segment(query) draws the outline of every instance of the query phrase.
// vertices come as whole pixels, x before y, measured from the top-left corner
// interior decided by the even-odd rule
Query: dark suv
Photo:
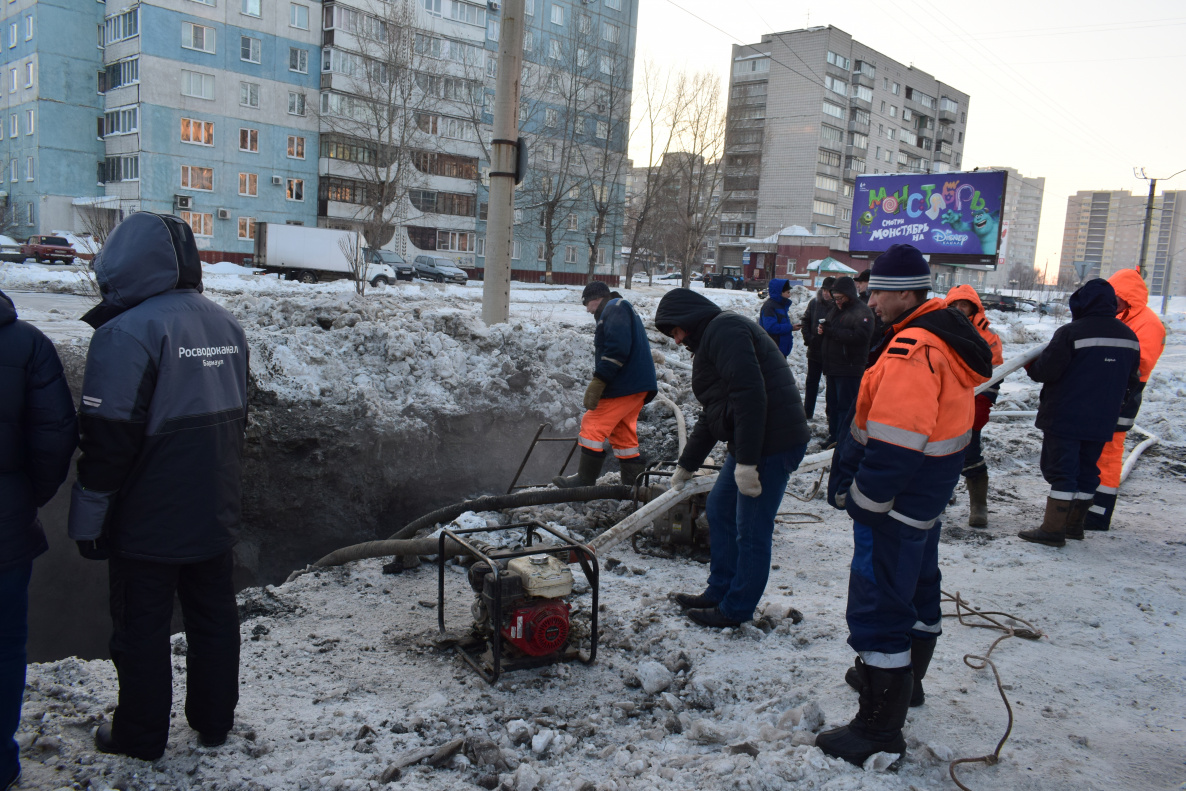
[[[1004,312],[1014,312],[1018,311],[1017,301],[1015,297],[996,294],[980,294],[982,304],[985,310],[996,310]]]
[[[366,263],[385,264],[391,267],[395,272],[398,280],[413,280],[415,276],[415,267],[409,263],[397,252],[388,250],[375,250],[367,249],[366,254]]]

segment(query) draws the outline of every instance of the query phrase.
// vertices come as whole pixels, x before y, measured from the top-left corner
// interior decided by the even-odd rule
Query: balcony
[[[854,181],[859,175],[864,175],[865,169],[850,168],[843,169],[843,179],[847,181]]]
[[[852,132],[856,132],[867,135],[870,130],[870,123],[861,121],[856,119],[850,119],[848,126],[848,131]]]
[[[936,131],[936,138],[941,141],[948,143],[954,143],[955,134],[954,130],[949,127],[943,127]]]
[[[850,75],[850,80],[853,84],[871,88],[875,87],[875,79],[860,72],[855,72]]]
[[[858,96],[850,96],[849,99],[851,107],[872,111],[872,102],[861,98]]]
[[[938,110],[938,119],[941,124],[949,124],[954,123],[957,119],[957,114],[955,111],[947,110]]]

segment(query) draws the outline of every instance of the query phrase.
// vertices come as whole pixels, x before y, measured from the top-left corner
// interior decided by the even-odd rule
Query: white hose
[[[1161,439],[1144,428],[1134,425],[1133,430],[1143,435],[1145,439],[1136,446],[1123,461],[1120,478],[1120,484],[1126,480],[1142,453],[1150,447],[1159,443]],[[1036,417],[1037,411],[1031,410],[1006,410],[994,411],[989,414],[994,417]]]
[[[686,423],[681,409],[674,401],[662,395],[656,395],[654,400],[660,403],[667,405],[673,412],[676,418],[677,425],[678,445],[679,453],[682,455],[687,439]]]
[[[1033,361],[1045,349],[1047,344],[1042,344],[1022,354],[1005,362],[995,370],[992,376],[989,380],[975,388],[974,393],[978,395],[1005,378],[1014,371]]]

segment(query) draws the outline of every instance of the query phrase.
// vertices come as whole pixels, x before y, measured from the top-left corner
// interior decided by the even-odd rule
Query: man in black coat
[[[869,284],[871,273],[871,269],[866,269],[858,274],[854,279],[859,293],[860,300],[867,305],[870,297]],[[886,327],[884,323],[875,311],[871,311],[873,316],[874,328],[871,341],[871,348],[875,347],[880,343],[883,338]]]
[[[816,327],[816,333],[822,340],[823,373],[827,377],[826,398],[829,434],[826,447],[835,446],[841,426],[858,394],[862,377],[867,363],[874,323],[872,312],[866,304],[859,299],[855,283],[851,277],[840,277],[832,288],[833,305],[824,323]]]
[[[1068,302],[1073,320],[1057,330],[1044,350],[1026,369],[1031,379],[1043,384],[1035,426],[1044,432],[1040,463],[1043,476],[1051,486],[1042,523],[1038,528],[1018,533],[1023,540],[1059,547],[1064,546],[1066,538],[1083,539],[1083,523],[1099,482],[1098,459],[1105,445],[1111,440],[1125,401],[1141,388],[1139,372],[1140,345],[1135,333],[1116,317],[1117,305],[1115,290],[1107,280],[1093,278],[1073,294]]]
[[[823,372],[822,351],[822,337],[817,334],[816,330],[819,320],[825,318],[832,304],[831,289],[835,281],[834,277],[826,277],[816,295],[808,302],[801,320],[801,331],[803,335],[807,359],[807,368],[803,399],[806,419],[813,418],[821,376]]]
[[[192,229],[178,217],[141,212],[130,215],[113,231],[94,265],[104,302],[82,318],[96,328],[88,352],[80,413],[82,454],[71,502],[68,530],[85,558],[108,559],[113,633],[109,649],[119,677],[119,699],[111,721],[98,727],[95,739],[98,750],[154,761],[164,753],[168,738],[172,697],[170,627],[175,595],[180,601],[187,640],[186,719],[205,747],[221,745],[233,724],[238,695],[239,625],[232,576],[232,547],[237,542],[241,511],[241,461],[247,413],[248,350],[243,330],[230,312],[201,295],[201,265]]]
[[[692,390],[704,408],[680,457],[671,485],[681,490],[718,442],[728,442],[728,455],[706,503],[712,552],[708,585],[703,595],[677,594],[677,599],[693,620],[710,627],[736,626],[751,618],[767,584],[771,560],[773,524],[791,473],[800,465],[809,436],[798,390],[787,361],[768,334],[752,320],[723,310],[702,295],[681,287],[665,294],[656,310],[655,326],[693,352]]]
[[[25,684],[28,594],[33,559],[49,549],[36,511],[53,497],[68,473],[70,459],[79,440],[75,410],[58,355],[44,333],[18,318],[13,302],[0,291],[0,789],[9,789],[20,776],[21,770],[14,735],[19,722]]]

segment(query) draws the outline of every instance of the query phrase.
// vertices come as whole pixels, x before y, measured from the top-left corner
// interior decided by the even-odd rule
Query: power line
[[[1083,35],[1097,33],[1111,33],[1159,27],[1176,26],[1186,24],[1186,17],[1170,17],[1170,18],[1150,20],[1135,20],[1127,22],[1103,23],[1088,25],[1034,29],[1019,31],[1004,31],[983,34],[981,38],[987,40],[1003,40],[1021,38],[1073,35]]]

